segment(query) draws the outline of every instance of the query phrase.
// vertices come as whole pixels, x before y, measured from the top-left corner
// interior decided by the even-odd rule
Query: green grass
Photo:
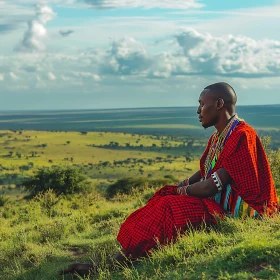
[[[109,258],[119,250],[119,245],[116,240],[119,227],[129,213],[145,204],[148,198],[155,190],[156,186],[151,189],[145,189],[143,193],[136,192],[131,196],[121,195],[112,200],[106,200],[97,193],[92,193],[87,196],[61,197],[58,203],[54,205],[50,215],[49,209],[45,209],[42,199],[48,200],[54,193],[49,193],[39,199],[35,199],[28,201],[7,202],[4,207],[0,207],[1,218],[0,239],[0,279],[63,279],[56,275],[56,271],[73,262],[93,262],[99,265],[99,273],[88,279],[279,279],[280,267],[280,218],[257,220],[250,219],[242,220],[227,219],[221,220],[216,228],[208,229],[203,226],[198,230],[189,229],[174,243],[167,246],[161,246],[152,252],[151,256],[130,267],[121,267],[110,270],[107,265]]]
[[[83,168],[94,184],[109,183],[120,178],[129,173],[132,176],[139,176],[159,178],[171,173],[178,178],[182,178],[191,174],[197,170],[199,165],[198,159],[194,154],[194,160],[190,162],[186,162],[185,155],[193,151],[202,150],[205,144],[205,139],[199,139],[195,140],[177,137],[143,135],[122,133],[100,132],[88,132],[86,135],[79,132],[55,132],[33,131],[2,131],[0,137],[0,163],[1,177],[15,174],[19,177],[17,181],[4,179],[4,183],[0,184],[0,194],[3,193],[14,195],[19,194],[19,190],[14,188],[14,183],[19,183],[23,180],[21,179],[32,175],[34,170],[42,166],[61,165],[77,165]],[[139,163],[126,163],[114,165],[114,161],[125,161],[129,159],[143,160],[146,162],[150,160],[154,160],[157,158],[162,158],[151,165]],[[109,147],[108,145],[113,142],[118,143],[118,147]],[[191,147],[187,147],[188,141],[192,141]],[[108,161],[108,167],[101,164]],[[128,143],[131,147],[126,147]],[[178,145],[186,145],[181,147]]]
[[[109,258],[121,248],[116,240],[120,226],[128,215],[146,203],[148,199],[160,186],[153,186],[134,191],[132,195],[118,195],[108,201],[96,187],[87,195],[62,196],[58,197],[51,191],[30,200],[24,200],[19,188],[12,185],[0,187],[0,204],[0,279],[28,280],[33,279],[73,279],[69,276],[64,278],[56,275],[56,271],[73,262],[93,262],[99,265],[98,273],[89,279],[268,279],[280,279],[280,218],[257,220],[250,219],[242,220],[227,219],[219,221],[217,227],[209,229],[203,226],[198,230],[189,229],[174,243],[167,246],[161,246],[148,257],[129,267],[108,267]],[[0,161],[1,175],[18,173],[23,176],[29,176],[35,168],[54,164],[65,165],[76,164],[83,167],[91,178],[93,184],[98,185],[102,183],[106,186],[125,176],[140,177],[139,169],[143,170],[142,176],[154,179],[170,174],[179,179],[191,174],[198,169],[199,163],[197,159],[187,163],[184,156],[179,156],[175,146],[189,140],[175,137],[140,135],[134,134],[93,132],[83,135],[77,132],[50,132],[28,131],[18,132],[2,131],[0,139]],[[158,148],[166,141],[171,148],[155,151],[123,149],[112,149],[88,146],[93,144],[101,146],[108,145],[111,141],[119,143],[120,147],[125,147],[126,143],[136,146],[141,144],[146,148],[156,144]],[[162,161],[154,161],[152,165],[137,163],[132,168],[131,164],[113,165],[114,160],[124,160],[128,158],[145,159],[154,159],[161,156]],[[274,177],[279,188],[279,152],[268,151]],[[30,170],[19,170],[20,166],[30,163],[34,165]],[[204,139],[197,139],[192,146],[202,147]],[[100,161],[104,162],[109,161],[109,166],[98,165]],[[39,156],[31,157],[32,151],[36,151]],[[172,156],[172,163],[167,162],[168,156]],[[46,143],[47,147],[34,147]],[[14,152],[12,157],[7,157],[10,151]],[[21,153],[21,158],[16,157],[16,153]],[[70,161],[71,156],[74,160]]]

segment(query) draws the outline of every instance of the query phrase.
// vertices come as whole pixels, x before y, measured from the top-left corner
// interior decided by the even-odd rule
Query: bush
[[[8,202],[9,198],[5,197],[4,195],[0,195],[0,207],[2,207]]]
[[[131,194],[133,191],[133,189],[137,188],[137,190],[142,190],[146,187],[158,186],[162,186],[173,182],[168,178],[163,178],[150,180],[144,177],[135,178],[133,177],[127,177],[125,178],[119,179],[118,181],[110,185],[109,186],[106,191],[107,198],[111,198],[117,194],[117,193],[122,194]]]
[[[168,175],[170,174],[166,175],[165,174],[164,178],[169,179],[173,182],[175,182],[173,183],[180,181],[173,175]]]
[[[46,213],[46,214],[50,217],[54,216],[55,210],[54,208],[57,203],[59,202],[60,198],[60,196],[57,196],[54,191],[55,190],[50,189],[43,193],[42,192],[37,194],[34,199],[36,200],[34,201],[38,201],[41,207]]]
[[[70,194],[83,192],[87,192],[91,189],[91,185],[86,175],[82,174],[80,169],[73,167],[52,166],[50,167],[46,167],[40,168],[34,173],[33,177],[24,181],[22,185],[27,191],[29,191],[31,196],[34,196],[39,193],[43,193],[49,190],[49,189],[53,190],[58,194]]]

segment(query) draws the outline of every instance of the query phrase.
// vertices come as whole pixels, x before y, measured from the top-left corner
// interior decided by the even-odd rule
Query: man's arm
[[[193,184],[200,181],[201,179],[201,175],[200,171],[197,171],[196,173],[192,175],[189,179],[189,184]]]
[[[188,195],[203,198],[214,196],[218,191],[218,189],[212,178],[211,179],[211,175],[207,180],[199,182],[197,182],[193,184],[192,185],[190,181],[190,185],[188,188]],[[231,178],[225,168],[221,168],[216,171],[220,179],[223,186],[225,186],[230,183],[231,179]],[[196,172],[193,176],[197,174]]]
[[[180,188],[184,187],[182,186],[187,186],[189,184],[193,184],[200,181],[201,177],[200,171],[198,171],[189,178],[187,178],[182,181],[176,186],[180,187],[177,189],[177,193],[180,194]]]

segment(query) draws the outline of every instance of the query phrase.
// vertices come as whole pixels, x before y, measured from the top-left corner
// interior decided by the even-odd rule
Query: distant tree
[[[164,178],[169,179],[174,182],[178,182],[178,179],[173,175],[168,175],[170,174],[166,175],[165,174]]]
[[[81,172],[81,170],[75,167],[71,166],[64,167],[60,166],[54,166],[50,167],[46,167],[40,168],[35,171],[34,175],[30,178],[25,180],[22,185],[26,190],[30,192],[31,196],[34,196],[39,193],[48,191],[50,189],[54,190],[58,194],[70,194],[82,192],[87,192],[91,189],[91,184],[88,180],[87,176]]]
[[[67,141],[65,142],[69,145],[71,142],[72,141]]]
[[[31,167],[28,165],[21,165],[23,166],[19,166],[19,170],[22,171],[26,171],[30,170]]]

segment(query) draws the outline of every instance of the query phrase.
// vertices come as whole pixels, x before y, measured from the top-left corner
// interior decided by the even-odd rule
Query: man
[[[177,238],[178,232],[184,231],[190,223],[194,227],[204,223],[208,225],[216,223],[216,217],[228,215],[234,217],[272,215],[276,213],[278,208],[278,200],[269,165],[262,144],[255,131],[235,114],[235,108],[237,97],[232,87],[225,83],[217,83],[207,86],[200,95],[197,112],[199,120],[204,128],[215,126],[216,131],[209,139],[207,147],[200,160],[200,170],[189,178],[184,180],[177,186],[165,186],[154,194],[145,206],[132,213],[121,226],[117,239],[123,248],[123,252],[115,256],[116,261],[122,262],[128,259],[133,260],[146,255],[159,243],[165,244]],[[69,270],[77,271],[75,266]],[[89,265],[89,269],[94,267]]]

